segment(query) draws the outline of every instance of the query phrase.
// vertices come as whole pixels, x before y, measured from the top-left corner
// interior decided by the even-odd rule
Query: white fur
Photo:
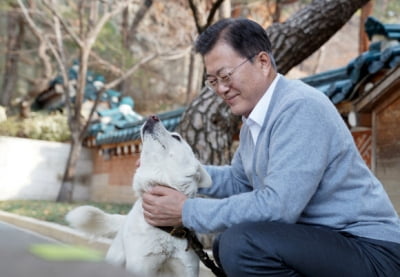
[[[199,259],[192,249],[187,249],[188,243],[185,239],[176,238],[165,232],[148,224],[145,220],[143,214],[141,194],[151,187],[158,184],[168,186],[184,193],[189,197],[194,197],[198,187],[206,187],[211,185],[211,179],[194,155],[188,144],[176,133],[168,132],[158,119],[150,117],[143,126],[141,131],[143,145],[140,164],[134,177],[133,187],[139,198],[127,216],[107,214],[99,209],[89,206],[78,207],[67,214],[66,219],[71,225],[88,233],[98,235],[108,235],[118,231],[106,256],[106,260],[114,264],[123,266],[137,277],[170,276],[194,277],[199,275]]]

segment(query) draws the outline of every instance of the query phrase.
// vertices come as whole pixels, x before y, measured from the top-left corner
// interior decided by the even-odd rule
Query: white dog
[[[194,155],[189,145],[183,140],[179,134],[168,132],[157,116],[150,116],[142,127],[141,134],[143,144],[139,166],[134,177],[133,188],[139,197],[127,216],[107,214],[99,209],[89,206],[78,207],[67,214],[66,219],[71,225],[88,233],[96,235],[109,235],[118,232],[106,255],[106,260],[114,264],[123,266],[136,276],[150,277],[155,276],[180,276],[184,277],[199,276],[199,259],[192,249],[188,249],[188,244],[187,240],[174,237],[159,228],[149,225],[145,220],[143,214],[141,194],[157,184],[168,186],[182,192],[189,197],[195,197],[198,187],[207,187],[211,185],[211,179]]]

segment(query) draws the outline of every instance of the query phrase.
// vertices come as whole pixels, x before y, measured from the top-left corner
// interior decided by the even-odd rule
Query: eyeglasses
[[[247,58],[242,62],[231,70],[229,73],[221,72],[218,74],[219,76],[212,77],[206,79],[205,84],[207,88],[214,92],[216,92],[217,88],[218,88],[218,84],[221,84],[225,86],[229,86],[231,84],[232,80],[231,76],[235,71],[237,69],[244,64],[252,59],[255,55],[251,56],[253,57]]]

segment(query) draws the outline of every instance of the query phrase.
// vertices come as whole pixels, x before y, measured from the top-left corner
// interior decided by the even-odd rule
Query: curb
[[[111,243],[111,240],[106,238],[91,238],[82,232],[76,230],[65,226],[54,223],[43,221],[29,217],[19,215],[7,212],[0,211],[0,220],[18,227],[23,228],[68,244],[77,245],[88,247],[99,251],[105,254],[107,251]]]

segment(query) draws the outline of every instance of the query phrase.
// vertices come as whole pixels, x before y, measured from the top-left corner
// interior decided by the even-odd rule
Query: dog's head
[[[157,116],[150,116],[141,128],[142,148],[140,160],[140,167],[138,168],[134,177],[134,189],[140,193],[157,184],[168,186],[184,193],[190,197],[195,196],[198,187],[207,187],[211,185],[211,178],[196,158],[190,146],[182,138],[178,133],[168,131],[164,126]]]

